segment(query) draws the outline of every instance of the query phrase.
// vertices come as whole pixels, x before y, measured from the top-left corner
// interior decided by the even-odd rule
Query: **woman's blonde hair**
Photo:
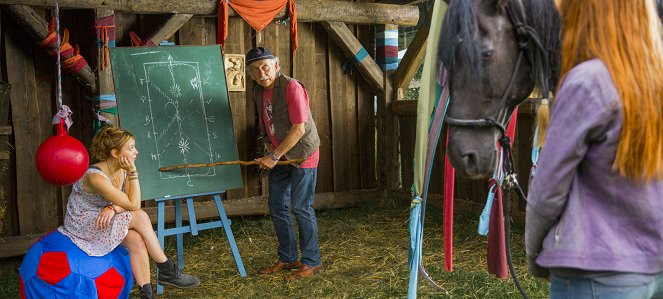
[[[127,131],[111,126],[106,126],[97,132],[92,141],[92,145],[90,151],[93,156],[100,161],[104,161],[111,157],[112,150],[114,149],[120,151],[127,142],[134,139],[134,135]]]
[[[626,177],[648,181],[663,179],[663,79],[663,62],[662,27],[655,5],[655,0],[558,0],[556,2],[562,18],[561,47],[562,55],[561,75],[562,79],[575,66],[582,62],[596,58],[600,59],[607,67],[619,94],[623,109],[623,126],[613,168]]]

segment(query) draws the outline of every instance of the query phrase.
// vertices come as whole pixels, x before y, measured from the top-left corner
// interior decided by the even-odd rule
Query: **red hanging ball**
[[[88,154],[84,145],[77,139],[66,134],[64,127],[64,119],[60,123],[57,127],[57,135],[49,138],[42,143],[38,149],[36,155],[36,166],[43,179],[52,184],[61,186],[70,185],[82,178],[88,166],[89,162]]]

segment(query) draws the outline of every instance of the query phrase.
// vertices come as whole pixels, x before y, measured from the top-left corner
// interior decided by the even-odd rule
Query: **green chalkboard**
[[[134,134],[139,154],[136,162],[140,175],[142,200],[221,191],[242,187],[239,165],[199,168],[186,168],[170,172],[159,172],[160,167],[193,163],[208,163],[238,159],[222,56],[220,46],[161,46],[153,47],[111,48],[111,59],[120,126]]]

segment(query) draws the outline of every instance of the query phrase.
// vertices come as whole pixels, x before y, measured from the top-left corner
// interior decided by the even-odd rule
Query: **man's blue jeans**
[[[591,279],[583,278],[576,278],[560,277],[555,275],[551,275],[550,298],[555,299],[567,298],[580,299],[590,298],[611,299],[633,298],[637,299],[644,298],[663,298],[663,274],[657,274],[650,282],[636,285],[628,285],[624,286],[618,285],[608,285],[597,282]]]
[[[286,263],[298,261],[297,240],[291,214],[290,203],[296,218],[299,234],[299,243],[302,257],[301,263],[310,266],[317,266],[321,263],[318,241],[318,232],[316,216],[313,207],[317,175],[317,168],[298,168],[288,165],[277,165],[269,172],[269,193],[268,204],[279,243],[278,249],[279,261]]]

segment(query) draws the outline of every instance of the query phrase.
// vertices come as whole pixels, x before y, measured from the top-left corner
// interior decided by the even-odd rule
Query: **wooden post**
[[[114,98],[114,90],[112,73],[111,69],[111,65],[109,62],[103,69],[99,64],[105,63],[103,49],[95,47],[97,65],[96,69],[98,81],[98,92],[99,100],[105,96]],[[101,9],[95,11],[95,19],[99,19],[114,15],[114,10],[105,10]],[[117,115],[111,113],[101,112],[99,113],[109,120],[114,126],[118,126]]]
[[[393,51],[398,52],[397,48],[398,40],[398,27],[394,25],[378,26],[377,40],[384,41],[384,44],[377,44],[377,51],[378,60],[385,70],[384,81],[384,93],[378,96],[377,109],[378,147],[377,151],[378,179],[378,184],[380,188],[386,189],[387,192],[397,190],[400,186],[398,174],[400,173],[400,166],[398,152],[398,119],[391,111],[395,95],[392,82],[392,77],[394,70],[397,66],[397,56],[394,63]]]
[[[9,236],[18,233],[17,221],[16,217],[15,208],[16,203],[15,198],[15,191],[13,187],[16,183],[15,170],[12,158],[15,157],[15,151],[12,145],[13,135],[13,128],[9,120],[11,119],[10,100],[10,86],[5,82],[0,82],[0,210],[4,210],[4,215],[0,215],[0,227],[4,226],[4,228],[0,228],[0,236]]]
[[[384,93],[383,80],[384,82],[382,71],[375,61],[370,57],[365,49],[346,25],[340,22],[322,22],[323,27],[336,43],[341,50],[342,50],[346,57],[355,59],[356,66],[360,73],[369,84],[374,88],[377,93]]]
[[[48,36],[48,23],[41,17],[30,7],[23,5],[10,5],[5,7],[5,10],[11,14],[18,23],[25,29],[28,34],[32,36],[35,41],[40,42]],[[87,65],[77,72],[68,72],[73,76],[90,92],[94,93],[97,89],[95,77],[89,65]],[[66,59],[67,57],[62,57]]]
[[[413,26],[417,24],[420,12],[416,6],[405,6],[388,4],[317,0],[296,0],[298,22],[332,21],[359,24],[395,24],[403,26]],[[202,0],[173,0],[169,1],[155,0],[134,0],[130,1],[122,0],[59,0],[59,7],[65,9],[101,9],[132,12],[138,14],[172,13],[185,14],[210,15],[216,14],[218,1]],[[0,0],[0,4],[18,4],[31,6],[54,7],[54,0]],[[285,8],[274,17],[277,19],[288,19]],[[229,6],[229,16],[238,16],[238,14]]]
[[[426,18],[426,22],[420,26],[414,38],[408,47],[406,52],[397,69],[393,76],[394,89],[405,89],[413,78],[424,60],[429,30],[429,25],[432,15],[432,8],[431,8]]]

